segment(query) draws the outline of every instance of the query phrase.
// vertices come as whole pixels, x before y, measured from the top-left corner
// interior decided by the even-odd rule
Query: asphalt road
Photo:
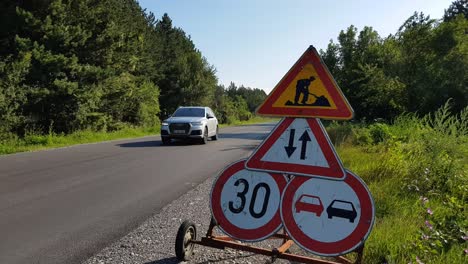
[[[219,141],[209,141],[207,145],[190,144],[178,142],[169,146],[162,146],[159,136],[84,145],[37,152],[0,156],[0,263],[79,263],[86,259],[133,229],[168,203],[174,200],[208,178],[216,174],[227,165],[250,154],[272,128],[274,124],[261,124],[248,126],[232,127],[221,129]]]

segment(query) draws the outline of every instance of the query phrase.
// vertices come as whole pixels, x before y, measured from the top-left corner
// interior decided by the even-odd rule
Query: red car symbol
[[[320,198],[314,195],[302,194],[295,204],[296,212],[297,213],[304,211],[315,213],[318,217],[320,217],[324,209],[322,202]]]

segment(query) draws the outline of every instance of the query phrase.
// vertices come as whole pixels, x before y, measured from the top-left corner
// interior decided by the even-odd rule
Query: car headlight
[[[200,122],[191,122],[191,125],[194,126],[200,126],[204,123]]]
[[[162,126],[168,126],[169,125],[168,122],[162,122]]]

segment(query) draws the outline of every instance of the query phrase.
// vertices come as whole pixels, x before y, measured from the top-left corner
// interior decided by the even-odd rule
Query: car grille
[[[172,135],[173,134],[188,134],[190,129],[190,124],[186,123],[172,123],[170,124],[169,125],[169,129]]]
[[[202,130],[192,130],[191,133],[191,135],[202,135]]]

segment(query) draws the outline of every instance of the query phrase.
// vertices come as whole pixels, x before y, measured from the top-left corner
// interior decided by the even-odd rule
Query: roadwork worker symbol
[[[326,106],[324,107],[330,106],[330,104],[328,100],[325,96],[321,95],[322,96],[318,96],[310,92],[309,89],[310,84],[315,80],[315,76],[311,76],[307,79],[301,79],[296,82],[296,90],[295,94],[294,101],[288,100],[285,104],[285,105],[290,106],[292,105],[297,106],[301,105],[302,106]],[[315,101],[313,103],[309,103],[309,95],[311,95],[315,97]],[[299,101],[302,95],[302,99],[299,103]]]
[[[321,59],[316,49],[311,46],[306,51],[275,87],[271,92],[266,99],[258,108],[256,113],[260,115],[271,116],[303,117],[308,118],[314,117],[319,118],[335,120],[348,120],[353,118],[353,111],[333,77]]]

